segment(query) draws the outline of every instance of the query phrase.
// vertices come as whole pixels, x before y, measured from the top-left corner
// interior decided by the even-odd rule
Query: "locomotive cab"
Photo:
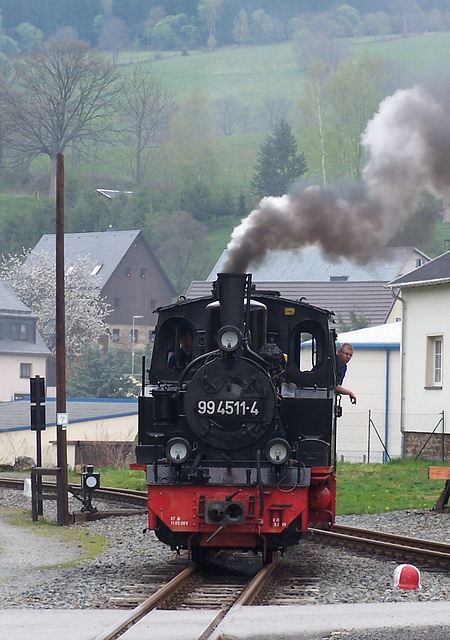
[[[143,382],[139,403],[139,431],[136,451],[137,467],[147,470],[149,525],[163,542],[175,549],[186,548],[196,557],[217,548],[237,548],[262,552],[265,561],[277,550],[297,543],[312,521],[330,527],[334,520],[334,490],[335,436],[334,401],[335,367],[334,334],[329,325],[329,312],[301,302],[286,300],[271,292],[259,292],[252,287],[250,274],[219,274],[211,296],[195,300],[184,300],[159,310],[152,362]],[[169,366],[171,354],[177,348],[182,327],[190,331],[192,338],[192,359],[182,371],[174,371]]]

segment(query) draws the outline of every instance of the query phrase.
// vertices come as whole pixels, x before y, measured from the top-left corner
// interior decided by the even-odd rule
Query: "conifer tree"
[[[266,136],[258,154],[258,160],[252,182],[252,186],[258,196],[280,196],[287,192],[289,185],[302,176],[308,170],[303,153],[298,153],[296,140],[288,123],[284,120],[280,120],[276,126],[273,133]]]

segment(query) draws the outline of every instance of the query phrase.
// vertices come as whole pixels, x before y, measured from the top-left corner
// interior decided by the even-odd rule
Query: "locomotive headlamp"
[[[243,341],[243,337],[241,331],[237,328],[231,325],[229,325],[221,328],[217,334],[216,338],[218,345],[221,349],[225,351],[230,352],[234,351],[240,347]]]
[[[176,464],[180,464],[184,463],[189,456],[191,451],[191,448],[189,442],[183,438],[177,437],[169,440],[166,445],[166,455],[170,462]]]
[[[290,444],[285,440],[281,438],[274,438],[267,443],[265,450],[266,456],[271,463],[276,465],[280,465],[285,463],[289,459],[290,451]]]

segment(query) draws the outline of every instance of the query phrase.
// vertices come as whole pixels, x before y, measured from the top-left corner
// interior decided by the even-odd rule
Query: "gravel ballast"
[[[51,537],[45,537],[9,522],[9,515],[17,510],[30,509],[30,500],[17,490],[0,489],[0,608],[113,608],[114,600],[130,590],[130,586],[141,583],[143,574],[150,575],[169,562],[184,565],[186,556],[177,559],[175,553],[158,541],[152,532],[145,532],[147,521],[146,515],[112,517],[70,526],[87,530],[105,537],[109,541],[106,549],[93,559],[85,559],[74,565],[63,566],[84,556],[85,551],[79,541],[61,541],[56,527]],[[395,590],[392,585],[394,569],[402,560],[368,557],[336,547],[304,540],[288,554],[288,561],[302,563],[306,575],[314,576],[316,587],[313,594],[313,604],[328,604],[354,602],[378,602],[450,600],[450,572],[421,570],[422,589],[418,591]],[[450,542],[450,514],[430,511],[404,511],[382,514],[338,517],[337,523],[401,534],[419,538]],[[56,520],[56,503],[45,501],[44,516],[47,520]],[[108,510],[110,506],[95,503],[99,510]],[[80,507],[70,500],[70,510],[76,510]]]

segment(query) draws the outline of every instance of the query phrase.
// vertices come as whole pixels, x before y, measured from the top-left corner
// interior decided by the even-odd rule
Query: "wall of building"
[[[0,357],[0,402],[8,402],[14,399],[15,395],[29,395],[30,391],[30,378],[20,378],[20,367],[21,363],[26,363],[31,364],[31,377],[38,375],[42,377],[46,377],[46,362],[47,356],[39,356],[26,354],[14,355],[1,354]]]
[[[337,450],[338,458],[348,461],[362,461],[383,462],[383,444],[387,436],[387,449],[390,457],[400,457],[402,452],[402,437],[400,429],[400,349],[360,348],[354,344],[354,354],[349,364],[343,386],[353,391],[357,397],[357,405],[352,405],[348,396],[342,396],[343,415],[338,420]],[[388,419],[386,424],[386,407],[388,412]]]
[[[67,450],[68,464],[70,468],[74,468],[77,451],[77,442],[101,442],[106,450],[108,443],[133,443],[137,433],[137,415],[103,418],[75,423],[69,423],[66,433],[68,446]],[[15,459],[20,456],[27,456],[33,458],[36,462],[36,451],[37,433],[24,427],[8,431],[0,431],[0,464],[13,464]],[[41,434],[42,465],[45,467],[56,466],[57,460],[57,426],[48,426]]]
[[[450,335],[448,318],[450,317],[450,285],[444,284],[436,286],[427,286],[402,289],[402,296],[405,300],[403,360],[403,427],[405,431],[424,432],[431,432],[443,409],[448,416],[450,409],[450,395],[447,388],[450,377]],[[443,383],[440,388],[430,385],[427,372],[427,357],[429,350],[429,339],[439,335],[443,336]]]

